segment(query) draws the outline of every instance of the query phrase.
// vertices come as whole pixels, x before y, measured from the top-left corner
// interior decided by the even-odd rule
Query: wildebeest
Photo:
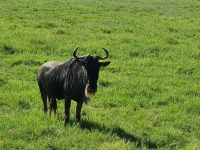
[[[76,120],[80,122],[81,115],[80,115],[83,102],[87,103],[87,102],[91,97],[93,95],[97,92],[97,81],[99,77],[99,73],[100,67],[104,67],[110,64],[110,62],[99,62],[99,61],[107,58],[109,54],[107,50],[103,48],[107,56],[102,57],[95,55],[94,56],[86,55],[79,57],[76,55],[78,47],[73,51],[73,58],[68,61],[64,62],[49,62],[45,63],[38,69],[37,74],[37,78],[40,91],[44,107],[44,112],[47,113],[47,97],[49,98],[50,104],[50,112],[53,107],[55,114],[57,107],[56,99],[60,100],[61,99],[65,99],[65,118],[64,127],[68,123],[70,116],[70,110],[71,100],[77,101],[76,112]]]

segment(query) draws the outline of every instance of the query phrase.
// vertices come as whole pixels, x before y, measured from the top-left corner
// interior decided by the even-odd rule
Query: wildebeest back
[[[87,74],[84,67],[83,67],[77,63],[75,59],[72,59],[64,63],[58,63],[56,66],[52,67],[51,67],[47,64],[45,64],[42,66],[44,71],[40,73],[40,78],[43,80],[40,80],[40,82],[43,86],[45,91],[52,97],[59,99],[64,99],[65,97],[65,95],[70,95],[73,100],[78,101],[82,100],[84,97],[84,93],[85,87],[87,83]],[[74,74],[78,74],[79,75],[74,75]],[[45,66],[45,70],[44,68]]]

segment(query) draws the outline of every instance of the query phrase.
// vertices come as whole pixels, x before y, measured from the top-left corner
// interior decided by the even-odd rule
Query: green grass
[[[8,0],[0,2],[0,99],[0,149],[50,149],[54,150],[61,149],[105,149],[109,150],[118,149],[130,150],[135,149],[200,149],[200,93],[199,89],[200,79],[200,26],[199,10],[200,0],[179,0],[175,1],[153,0],[126,0],[122,1],[106,0],[99,1],[95,0],[27,0]],[[93,99],[88,105],[84,105],[82,111],[82,121],[79,125],[75,125],[75,102],[72,103],[70,124],[65,128],[63,127],[64,121],[64,101],[58,101],[58,116],[44,115],[42,102],[36,80],[36,72],[39,66],[47,61],[65,61],[71,58],[73,49],[79,47],[78,55],[93,54],[104,55],[102,48],[106,48],[110,54],[108,59],[112,63],[107,67],[101,69],[98,84],[98,91]]]

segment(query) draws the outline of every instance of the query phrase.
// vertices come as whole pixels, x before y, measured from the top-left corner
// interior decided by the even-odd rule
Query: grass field
[[[117,0],[103,0],[99,1],[93,0],[0,0],[0,7],[0,121],[0,149],[13,149],[42,150],[46,149],[57,150],[71,149],[90,150],[115,150],[152,149],[173,149],[196,150],[200,149],[200,66],[200,0],[194,0],[125,0],[121,1]],[[43,114],[43,106],[36,79],[36,72],[39,66],[47,61],[65,61],[72,58],[72,52],[77,46],[81,47],[77,55],[92,54],[104,55],[102,48],[106,48],[110,54],[108,60],[111,64],[100,71],[100,77],[98,83],[98,91],[93,99],[88,105],[84,105],[82,111],[82,120],[79,125],[75,125],[75,109],[76,103],[72,102],[70,123],[64,129],[64,101],[58,101],[58,116],[51,116]]]

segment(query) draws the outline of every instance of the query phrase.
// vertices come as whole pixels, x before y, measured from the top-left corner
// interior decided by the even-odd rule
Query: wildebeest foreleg
[[[66,127],[67,122],[68,123],[70,116],[70,110],[71,102],[71,98],[65,98],[65,119],[64,126]]]
[[[79,101],[78,103],[77,101],[76,112],[76,121],[79,122],[81,118],[81,110],[83,102],[84,101]]]

